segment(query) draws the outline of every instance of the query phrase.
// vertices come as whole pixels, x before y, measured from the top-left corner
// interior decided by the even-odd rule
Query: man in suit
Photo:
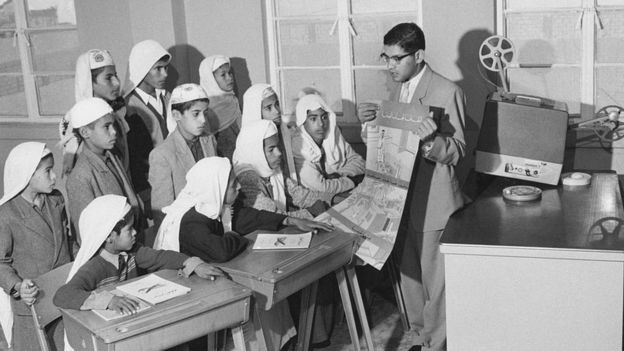
[[[404,242],[400,260],[401,284],[411,329],[415,331],[417,344],[410,350],[420,350],[420,345],[427,350],[446,350],[444,262],[439,250],[439,240],[449,216],[465,203],[454,169],[465,154],[464,125],[464,96],[462,90],[452,82],[433,71],[425,61],[425,37],[421,29],[414,23],[401,23],[392,28],[384,37],[382,59],[386,62],[388,71],[395,82],[400,83],[391,96],[391,100],[400,102],[426,105],[440,117],[436,119],[431,116],[421,116],[424,120],[413,129],[421,140],[421,149],[415,165],[406,202],[406,217],[402,222],[402,238]],[[358,106],[358,117],[363,122],[373,121],[379,106],[367,103]]]

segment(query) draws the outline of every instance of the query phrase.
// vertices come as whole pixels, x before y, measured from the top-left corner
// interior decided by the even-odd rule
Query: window
[[[583,119],[593,118],[595,112],[606,105],[624,105],[624,54],[624,28],[621,24],[624,20],[624,0],[499,0],[499,33],[508,37],[514,44],[516,52],[515,62],[508,70],[511,91],[517,93],[526,93],[550,98],[566,102],[570,114],[580,114]]]
[[[5,121],[13,120],[35,122],[55,120],[69,109],[74,101],[74,67],[76,58],[79,54],[79,45],[74,4],[74,0],[0,0],[0,120]]]
[[[305,87],[310,87],[319,91],[337,114],[340,123],[357,123],[355,103],[374,99],[379,100],[389,97],[391,79],[386,71],[386,66],[379,61],[384,34],[395,25],[402,22],[410,22],[423,23],[418,17],[421,12],[418,0],[389,0],[385,1],[365,0],[309,0],[301,1],[279,0],[266,0],[270,71],[271,76],[270,83],[280,94],[284,116],[293,116],[298,93]]]

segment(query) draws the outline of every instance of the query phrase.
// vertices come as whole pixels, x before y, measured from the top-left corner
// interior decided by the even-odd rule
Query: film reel
[[[624,138],[624,108],[616,105],[608,105],[597,111],[593,119],[570,126],[571,128],[584,129],[591,129],[600,140],[605,142],[610,143]]]
[[[490,71],[499,72],[508,66],[512,61],[515,54],[513,43],[507,38],[502,36],[494,35],[484,40],[479,49],[479,58],[482,65]]]
[[[593,246],[608,247],[612,246],[621,241],[619,237],[624,221],[617,217],[604,217],[595,222],[589,230],[588,233],[588,240]]]

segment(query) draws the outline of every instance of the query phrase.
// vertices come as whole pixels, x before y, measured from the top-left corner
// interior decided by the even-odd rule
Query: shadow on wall
[[[168,48],[168,51],[173,57],[169,67],[167,82],[167,90],[171,91],[178,85],[186,83],[199,83],[199,65],[205,56],[194,46],[186,44],[179,44]]]
[[[239,57],[231,57],[230,60],[231,64],[231,68],[234,76],[235,81],[235,85],[234,90],[242,109],[243,95],[246,90],[252,85],[246,59]]]

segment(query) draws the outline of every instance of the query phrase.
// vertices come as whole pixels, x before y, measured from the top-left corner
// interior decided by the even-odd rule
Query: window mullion
[[[22,72],[28,116],[29,119],[39,118],[38,98],[37,93],[30,49],[30,40],[27,27],[25,0],[14,0],[15,10],[15,16],[17,35],[18,38],[17,43],[22,64]]]
[[[274,0],[265,0],[265,7],[267,31],[267,38],[269,65],[269,70],[268,74],[269,82],[274,89],[278,92],[279,96],[284,97],[285,95],[279,77],[278,63],[279,47],[277,43],[277,26],[275,16],[275,7]]]
[[[581,81],[581,119],[588,119],[593,118],[595,110],[595,73],[594,69],[595,51],[595,28],[596,26],[594,13],[588,9],[594,9],[595,4],[594,0],[583,0],[582,37]]]
[[[354,104],[344,103],[347,101],[355,101],[354,75],[353,66],[353,48],[352,37],[350,31],[350,0],[338,0],[337,15],[339,21],[338,28],[340,55],[340,62],[341,92],[343,115],[343,122],[356,122],[352,119],[356,116]]]

